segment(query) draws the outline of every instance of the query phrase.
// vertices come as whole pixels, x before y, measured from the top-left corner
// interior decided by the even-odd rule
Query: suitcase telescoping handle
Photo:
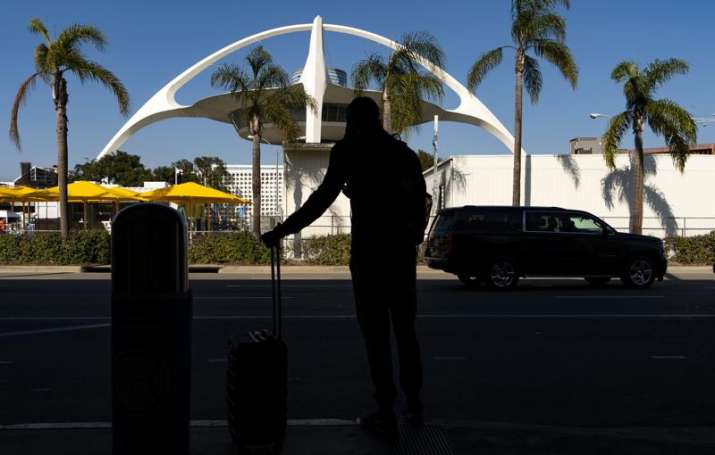
[[[280,244],[271,247],[271,278],[272,292],[273,314],[273,336],[278,339],[282,339],[282,306],[281,283],[280,260],[281,262],[280,249]]]

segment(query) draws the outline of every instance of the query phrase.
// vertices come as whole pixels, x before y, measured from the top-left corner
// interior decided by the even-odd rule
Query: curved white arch
[[[352,35],[373,41],[396,50],[400,45],[392,40],[368,31],[346,26],[323,23],[319,15],[312,24],[302,24],[280,27],[264,31],[239,40],[217,51],[194,64],[167,84],[150,98],[117,132],[98,155],[97,159],[114,152],[135,133],[146,126],[161,120],[168,118],[194,116],[189,110],[190,106],[180,105],[175,98],[177,91],[187,83],[214,63],[227,56],[247,46],[265,39],[286,34],[313,30],[317,29]],[[513,153],[514,140],[512,135],[484,104],[480,101],[458,81],[441,68],[435,66],[421,58],[419,63],[443,82],[459,96],[460,104],[456,109],[447,111],[450,115],[443,119],[470,123],[485,129],[499,140]]]

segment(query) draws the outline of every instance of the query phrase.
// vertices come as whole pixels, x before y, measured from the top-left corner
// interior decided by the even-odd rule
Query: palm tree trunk
[[[391,109],[391,99],[388,92],[387,87],[383,91],[383,128],[390,134],[392,134]]]
[[[631,207],[631,211],[629,231],[634,234],[642,234],[643,216],[644,186],[644,155],[642,137],[642,128],[640,125],[641,121],[636,120],[636,127],[634,132],[635,140],[635,149],[630,155],[630,163],[633,181],[632,183],[633,193],[633,199]]]
[[[69,232],[68,199],[67,194],[68,150],[67,133],[68,135],[66,108],[68,100],[66,81],[61,74],[55,76],[53,88],[53,92],[56,114],[57,165],[59,194],[60,230],[62,240],[67,239]]]
[[[252,190],[253,232],[257,239],[261,237],[261,193],[260,142],[261,138],[258,126],[258,119],[254,117],[252,121],[252,169]]]
[[[513,179],[512,202],[512,206],[520,206],[521,184],[521,160],[522,138],[522,121],[523,99],[523,71],[524,59],[523,52],[518,52],[515,73],[516,78],[515,83],[515,137],[513,155],[514,160],[513,165]]]

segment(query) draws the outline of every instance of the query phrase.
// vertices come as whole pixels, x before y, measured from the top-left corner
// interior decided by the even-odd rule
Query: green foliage
[[[144,167],[139,156],[130,154],[122,151],[118,151],[115,153],[107,155],[98,160],[89,161],[83,164],[76,165],[72,177],[71,181],[83,180],[100,182],[107,178],[111,184],[117,184],[123,186],[142,186],[144,181],[152,180],[152,173]]]
[[[655,91],[674,76],[687,73],[689,67],[685,61],[672,58],[665,60],[657,59],[642,69],[635,62],[625,61],[618,64],[612,72],[611,77],[615,82],[623,84],[623,91],[626,102],[626,110],[614,116],[602,138],[604,159],[611,169],[615,168],[614,158],[625,133],[630,129],[636,135],[642,134],[644,126],[648,125],[655,134],[663,137],[670,150],[671,156],[677,168],[682,172],[689,155],[689,145],[696,142],[697,126],[689,112],[669,99],[655,99]],[[637,150],[638,154],[642,155],[643,150]]]
[[[56,92],[58,90],[66,95],[66,86],[65,75],[72,74],[83,83],[89,80],[101,84],[115,95],[121,113],[126,116],[129,111],[129,95],[122,82],[112,72],[86,57],[82,52],[81,45],[88,44],[100,51],[106,46],[107,42],[102,32],[94,26],[76,24],[70,26],[63,30],[53,39],[49,35],[47,28],[39,19],[33,18],[29,25],[29,31],[40,36],[43,40],[35,49],[34,56],[35,72],[22,83],[16,95],[11,112],[10,138],[15,144],[20,149],[20,135],[18,125],[18,118],[19,110],[37,79],[44,81]],[[62,93],[54,101],[56,105],[62,102],[66,103],[67,99],[62,100]]]
[[[426,32],[405,33],[398,42],[399,47],[386,58],[378,54],[373,54],[358,62],[352,70],[351,77],[357,96],[369,87],[371,81],[378,85],[380,91],[387,94],[390,101],[391,111],[389,122],[382,120],[389,133],[404,133],[410,126],[419,124],[422,120],[421,100],[441,100],[444,95],[443,83],[431,73],[421,68],[419,61],[423,60],[435,67],[444,68],[445,56],[435,37]]]
[[[303,239],[302,246],[303,257],[306,263],[316,265],[348,265],[350,258],[350,246],[351,238],[350,234],[337,234]]]
[[[711,265],[715,263],[715,231],[705,235],[689,237],[670,237],[665,240],[666,249],[674,254],[669,260],[682,264],[693,265]]]
[[[45,232],[29,233],[21,235],[0,235],[0,264],[18,265],[31,264],[54,265],[105,264],[110,263],[110,236],[105,230],[73,231],[66,241],[62,242],[59,232]]]
[[[189,262],[193,264],[265,264],[270,263],[270,252],[251,232],[238,232],[234,233],[214,233],[194,237],[189,251]]]
[[[418,149],[417,154],[423,172],[430,168],[434,165],[434,156],[430,153],[421,149]],[[438,164],[444,160],[438,156]]]
[[[566,43],[566,21],[554,11],[557,6],[570,7],[570,3],[565,0],[512,0],[512,45],[502,46],[483,53],[475,62],[470,69],[467,76],[467,87],[474,92],[482,82],[487,74],[503,61],[503,49],[514,49],[516,53],[515,68],[523,78],[524,86],[533,104],[538,101],[543,82],[538,60],[529,55],[530,51],[535,57],[542,58],[553,65],[575,89],[578,78],[578,68]]]

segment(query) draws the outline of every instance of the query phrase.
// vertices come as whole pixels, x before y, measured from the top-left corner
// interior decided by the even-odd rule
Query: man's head
[[[381,130],[380,113],[378,105],[371,98],[365,97],[357,97],[348,105],[346,115],[346,137],[359,136],[367,134],[373,134]]]

